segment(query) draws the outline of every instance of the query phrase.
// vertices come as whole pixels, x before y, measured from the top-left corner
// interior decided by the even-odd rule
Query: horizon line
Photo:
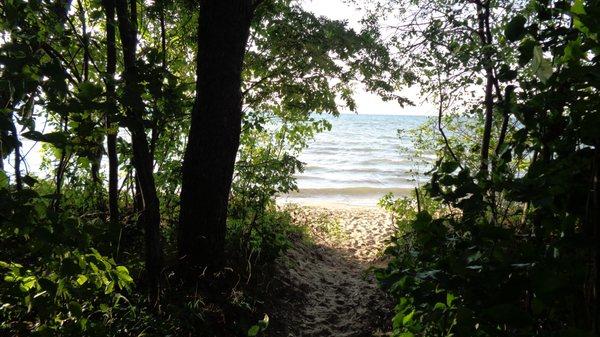
[[[393,113],[369,113],[349,112],[340,112],[340,115],[363,115],[384,116],[399,116],[420,117],[433,117],[438,115],[436,114],[413,114]]]

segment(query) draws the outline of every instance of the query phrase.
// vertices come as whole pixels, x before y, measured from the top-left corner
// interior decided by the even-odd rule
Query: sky
[[[355,95],[355,99],[357,103],[357,114],[364,114],[403,115],[430,115],[435,114],[435,109],[429,104],[420,102],[418,88],[409,88],[401,93],[412,101],[417,105],[402,107],[396,102],[384,102],[376,95],[357,88]],[[304,8],[318,15],[322,15],[332,19],[346,21],[352,28],[359,29],[360,27],[358,20],[362,17],[362,13],[355,8],[344,3],[343,0],[300,0]],[[39,163],[39,143],[31,152],[27,159],[29,167],[33,172],[38,171]],[[24,151],[29,151],[31,146],[30,142],[25,140]],[[352,113],[347,110],[346,113]]]
[[[378,95],[367,92],[361,89],[357,89],[354,97],[357,103],[357,113],[362,114],[408,115],[435,115],[435,108],[430,104],[421,100],[418,88],[415,87],[402,90],[402,95],[412,101],[416,105],[402,107],[396,102],[385,102],[380,99]],[[336,20],[347,21],[351,28],[360,29],[358,21],[362,16],[361,11],[343,2],[343,0],[302,0],[302,7],[316,14]]]

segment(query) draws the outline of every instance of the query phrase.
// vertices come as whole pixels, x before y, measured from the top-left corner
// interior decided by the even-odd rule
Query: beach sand
[[[274,336],[371,336],[386,331],[389,320],[390,302],[383,291],[379,289],[373,276],[372,267],[385,265],[381,253],[394,230],[391,216],[379,208],[327,203],[286,205],[296,224],[306,229],[307,236],[294,239],[294,246],[279,260],[276,275],[284,289],[276,303],[278,308],[272,321],[285,323],[276,324],[269,335]]]

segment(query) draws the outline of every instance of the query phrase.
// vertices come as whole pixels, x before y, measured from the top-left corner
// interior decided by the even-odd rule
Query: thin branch
[[[443,110],[444,96],[442,90],[441,84],[440,82],[439,93],[439,98],[438,121],[438,129],[444,140],[445,145],[448,151],[452,157],[462,170],[464,169],[451,147],[449,143],[448,139],[443,129],[442,124]],[[438,75],[438,81],[441,82],[440,79],[439,72]]]

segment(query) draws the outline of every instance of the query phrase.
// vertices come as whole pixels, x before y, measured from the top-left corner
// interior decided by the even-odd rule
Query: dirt
[[[269,335],[290,337],[311,336],[333,336],[338,337],[386,335],[391,310],[389,298],[378,287],[371,268],[384,265],[381,256],[381,252],[394,229],[390,216],[380,209],[374,208],[341,206],[315,207],[296,207],[291,210],[295,223],[306,228],[307,235],[294,239],[294,246],[278,262],[276,277],[280,289],[273,293],[275,306]]]

